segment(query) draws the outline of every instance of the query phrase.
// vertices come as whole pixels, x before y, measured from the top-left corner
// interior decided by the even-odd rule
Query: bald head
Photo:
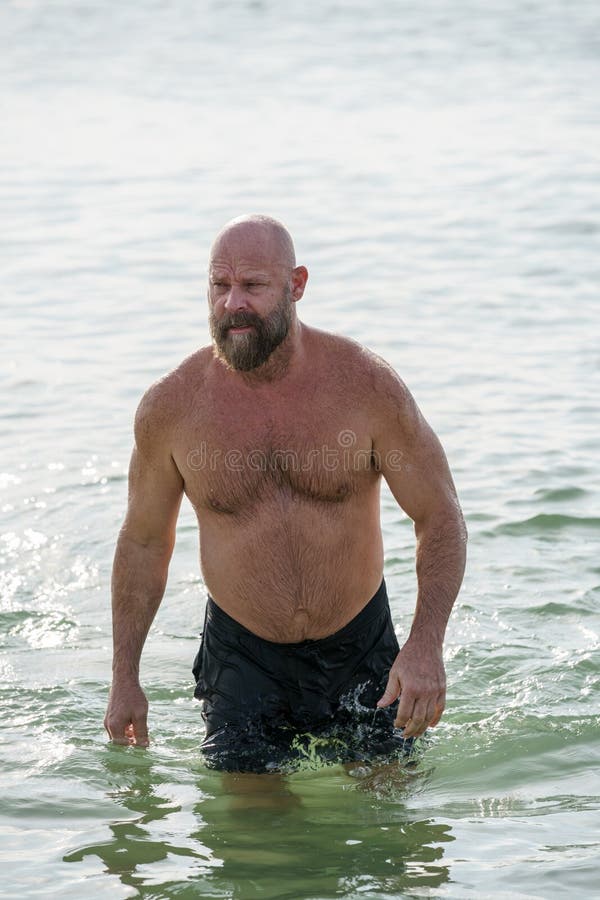
[[[281,222],[265,215],[251,215],[232,219],[217,235],[210,252],[208,287],[209,321],[216,356],[230,368],[244,371],[259,368],[278,350],[285,343],[284,355],[291,353],[297,339],[297,321],[294,304],[303,296],[308,277],[307,268],[296,265],[294,247],[290,234]]]
[[[274,218],[264,215],[245,215],[233,219],[224,226],[215,239],[211,249],[209,263],[210,265],[224,255],[229,256],[233,255],[240,260],[251,259],[256,262],[261,261],[268,262],[272,265],[281,266],[289,273],[296,265],[294,245],[290,234],[283,224]]]

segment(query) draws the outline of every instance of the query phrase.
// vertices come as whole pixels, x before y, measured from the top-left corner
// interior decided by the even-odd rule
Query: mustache
[[[225,332],[230,328],[244,327],[250,325],[255,325],[260,322],[260,318],[258,314],[249,312],[240,312],[222,318],[218,323],[221,333]]]

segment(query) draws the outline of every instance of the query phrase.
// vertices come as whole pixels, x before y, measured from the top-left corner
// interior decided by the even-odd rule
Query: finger
[[[420,737],[427,729],[426,723],[414,723],[412,719],[410,719],[401,733],[402,738],[406,739]]]
[[[424,733],[427,727],[427,706],[425,701],[420,699],[415,702],[411,717],[406,722],[402,735],[406,738],[413,737],[417,737]]]
[[[149,746],[149,739],[147,727],[147,719],[146,715],[141,715],[133,718],[131,729],[133,741],[136,745],[145,747]]]
[[[129,725],[124,728],[120,727],[116,727],[113,722],[112,728],[108,726],[106,726],[111,742],[118,745],[129,745],[131,742],[128,732]]]
[[[124,744],[129,743],[125,735],[125,729],[120,722],[116,722],[114,718],[109,718],[107,714],[104,720],[104,726],[111,742],[115,743]]]
[[[436,708],[436,703],[435,698],[429,698],[426,708],[425,721],[427,727],[429,727],[435,716]]]
[[[131,745],[134,741],[134,736],[133,725],[131,719],[126,719],[111,717],[110,719],[107,715],[104,722],[104,726],[112,743],[125,746]]]
[[[401,684],[400,680],[396,674],[390,671],[386,688],[383,694],[376,704],[378,708],[389,706],[400,696],[401,690]]]
[[[395,728],[403,728],[412,716],[415,702],[415,696],[406,691],[401,693],[400,698],[400,702],[397,709],[394,724]]]
[[[437,699],[435,706],[433,718],[430,722],[430,727],[435,727],[440,720],[443,714],[445,707],[445,699],[443,695],[440,695]]]

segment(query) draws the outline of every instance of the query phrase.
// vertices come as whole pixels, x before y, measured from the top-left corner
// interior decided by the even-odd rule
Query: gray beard
[[[292,323],[292,305],[291,292],[287,286],[279,304],[264,318],[250,312],[240,312],[217,321],[212,310],[209,314],[209,326],[215,349],[216,355],[231,368],[240,371],[250,371],[257,368],[267,361],[273,352],[283,341],[287,335]],[[230,335],[227,330],[232,327],[240,327],[251,324],[254,330],[239,335]]]

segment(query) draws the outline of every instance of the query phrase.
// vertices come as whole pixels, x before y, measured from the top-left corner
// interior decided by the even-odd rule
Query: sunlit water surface
[[[600,593],[598,449],[600,218],[599,94],[600,6],[593,0],[362,2],[54,2],[5,0],[0,9],[2,352],[0,694],[2,888],[6,896],[290,898],[505,897],[597,896],[600,848],[598,599]],[[205,606],[193,513],[184,506],[167,594],[144,651],[143,678],[151,703],[152,748],[146,752],[108,746],[101,725],[110,677],[109,574],[115,539],[123,515],[133,412],[144,387],[207,339],[204,293],[205,260],[211,237],[227,218],[246,211],[266,211],[287,221],[311,277],[301,310],[305,322],[351,335],[384,355],[400,371],[446,447],[470,528],[470,564],[445,644],[450,698],[445,718],[422,744],[415,765],[391,773],[311,765],[281,782],[253,785],[206,770],[197,749],[203,733],[190,674]],[[386,575],[400,637],[409,626],[415,590],[412,527],[387,494],[383,498]]]

